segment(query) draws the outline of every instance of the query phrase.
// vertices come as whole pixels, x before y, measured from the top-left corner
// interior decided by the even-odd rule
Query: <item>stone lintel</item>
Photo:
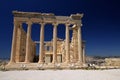
[[[35,18],[42,18],[42,19],[44,18],[48,18],[55,19],[55,15],[52,13],[44,13],[32,12],[23,12],[17,11],[13,11],[14,18],[15,17],[22,17]]]
[[[71,14],[70,18],[73,20],[81,20],[81,19],[83,16],[83,14],[76,13],[78,14]]]
[[[51,23],[56,22],[60,24],[66,24],[64,23],[68,22],[72,24],[74,24],[80,22],[80,21],[83,16],[83,14],[77,14],[79,13],[75,14],[71,14],[71,16],[56,16],[52,13],[45,13],[31,12],[25,12],[17,11],[13,11],[14,18],[18,19],[16,20],[23,22],[21,21],[26,22],[27,22],[29,18],[33,23],[38,23],[42,21],[42,20],[46,23]]]

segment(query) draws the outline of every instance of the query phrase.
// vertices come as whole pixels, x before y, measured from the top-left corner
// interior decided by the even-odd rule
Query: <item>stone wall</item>
[[[46,41],[45,47],[46,45],[45,50],[45,63],[51,63],[52,62],[53,50],[52,51],[53,45],[53,41],[52,40],[47,42]],[[62,58],[63,54],[62,56],[62,48],[64,47],[60,46],[63,44],[63,40],[59,38],[57,40],[57,62],[60,63],[61,63],[63,59]],[[49,48],[48,49],[48,47],[49,47]]]
[[[15,61],[18,62],[24,62],[25,61],[26,51],[26,33],[23,28],[19,26],[17,32],[17,37],[16,35],[17,40],[16,45],[16,50]],[[30,56],[29,58],[30,60],[32,62],[36,52],[36,45],[32,40],[31,38],[30,43],[30,48],[31,46],[30,50],[30,54],[29,52]]]
[[[106,58],[105,61],[106,65],[109,66],[120,66],[120,58]]]
[[[20,44],[21,42],[20,47],[20,62],[24,62],[25,61],[25,57],[26,53],[25,55],[26,51],[26,33],[21,27],[21,37]]]
[[[30,47],[30,57],[29,55],[30,62],[33,62],[34,58],[36,54],[36,45],[32,40],[31,38]]]
[[[78,40],[77,33],[78,35],[77,29],[74,29],[73,31],[71,44],[70,48],[71,52],[71,56],[69,56],[73,59],[71,59],[72,61],[70,62],[74,62],[78,60]]]

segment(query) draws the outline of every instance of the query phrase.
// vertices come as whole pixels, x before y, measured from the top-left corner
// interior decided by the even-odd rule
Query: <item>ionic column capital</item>
[[[14,22],[12,23],[17,23],[18,22],[14,17]]]
[[[85,41],[82,41],[82,47],[85,48],[86,46],[85,45]]]
[[[14,20],[13,24],[16,25],[18,22],[19,21]]]
[[[69,27],[71,24],[69,23],[64,24]]]
[[[52,23],[53,26],[56,27],[58,26],[58,23]]]
[[[44,22],[40,22],[39,24],[44,26],[46,23]]]
[[[34,24],[30,21],[26,22],[26,24],[30,25]]]
[[[13,23],[17,28],[18,26],[20,23],[20,22],[16,20],[15,19]]]
[[[78,27],[82,27],[84,25],[80,22],[76,24]]]

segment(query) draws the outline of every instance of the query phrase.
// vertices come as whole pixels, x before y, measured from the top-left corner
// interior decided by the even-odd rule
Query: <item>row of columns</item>
[[[39,55],[39,59],[38,63],[44,63],[44,27],[45,23],[41,23],[40,39],[40,44]],[[27,22],[28,26],[27,31],[26,46],[26,51],[25,62],[28,63],[29,63],[29,60],[30,46],[31,32],[31,28],[32,22],[28,21],[30,22]],[[53,29],[53,59],[52,63],[56,63],[57,61],[57,25],[59,24],[54,23],[53,26],[54,26]],[[10,62],[15,62],[15,53],[16,51],[15,52],[16,48],[15,50],[16,45],[16,41],[17,29],[19,27],[17,27],[19,23],[15,21],[14,22],[14,27],[13,34],[12,45],[11,54],[11,58]],[[69,32],[69,28],[70,24],[68,22],[66,25],[66,35],[65,48],[66,52],[65,50],[66,54],[66,63],[69,63],[70,61],[70,43]],[[81,26],[78,26],[78,52],[79,62],[82,62],[82,46],[81,31]]]

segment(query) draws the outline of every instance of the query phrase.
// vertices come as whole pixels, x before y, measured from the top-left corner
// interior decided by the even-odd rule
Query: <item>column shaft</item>
[[[85,63],[86,62],[85,57],[85,47],[83,47],[83,63]]]
[[[53,59],[52,63],[56,63],[57,61],[57,24],[52,25],[54,26],[53,29]]]
[[[69,24],[66,24],[66,43],[65,41],[66,45],[65,44],[66,52],[66,63],[69,63],[70,61],[70,50],[69,37]]]
[[[41,26],[40,37],[40,41],[39,54],[39,62],[37,63],[44,63],[44,25],[46,24],[42,23]]]
[[[77,42],[78,42],[77,39],[78,41],[77,36],[77,30],[75,29],[73,29],[73,42],[74,48],[73,46],[74,58],[74,62],[76,62],[78,58],[77,59],[78,55],[77,56],[78,53]]]
[[[11,54],[10,63],[14,63],[15,62],[15,58],[16,46],[16,42],[17,30],[18,27],[17,26],[18,23],[14,20],[14,27],[13,34],[12,43]]]
[[[31,61],[29,59],[30,55],[29,57],[30,53],[30,45],[31,33],[31,24],[33,23],[29,22],[28,21],[27,25],[28,23],[27,32],[26,45],[26,51],[25,62],[28,63]]]
[[[16,46],[17,44],[16,49],[16,55],[14,56],[16,56],[15,60],[16,62],[20,62],[20,58],[21,48],[21,38],[22,32],[21,34],[22,25],[23,24],[19,23],[17,31],[17,42]]]
[[[81,63],[82,63],[82,59],[83,61],[82,56],[83,58],[82,53],[82,44],[81,31],[81,26],[80,25],[76,26],[78,27],[78,62]]]

